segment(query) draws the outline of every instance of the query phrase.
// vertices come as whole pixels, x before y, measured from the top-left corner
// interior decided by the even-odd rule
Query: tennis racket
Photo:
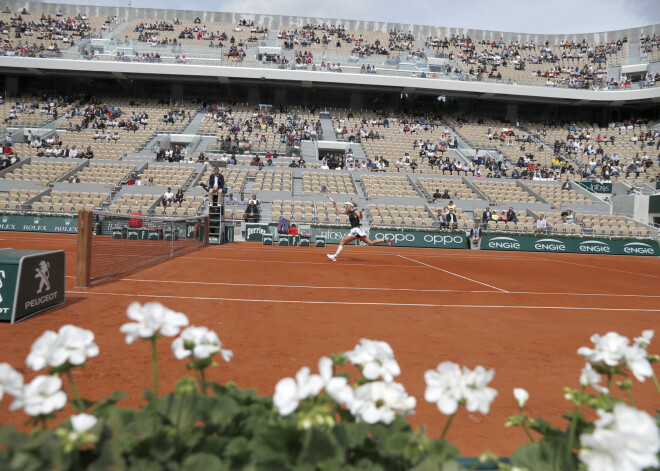
[[[322,186],[320,191],[320,195],[327,198],[334,203],[335,203],[335,201],[330,195],[328,190],[326,186]]]

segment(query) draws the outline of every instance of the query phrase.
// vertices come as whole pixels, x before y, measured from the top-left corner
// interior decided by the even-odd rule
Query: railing
[[[322,68],[320,60],[315,60],[313,64],[279,64],[235,57],[222,56],[222,51],[196,50],[187,54],[185,48],[181,48],[181,52],[167,52],[168,45],[163,49],[148,49],[141,55],[134,54],[119,56],[115,53],[107,54],[79,53],[75,51],[31,53],[24,57],[34,57],[50,59],[93,60],[175,64],[216,65],[262,69],[302,70],[331,73],[362,73],[361,67],[347,62],[350,57],[345,56],[342,60],[336,59],[342,65],[339,69],[331,67]],[[384,65],[376,66],[371,73],[377,75],[394,76],[435,80],[500,84],[514,86],[522,86],[545,87],[544,79],[534,80],[511,80],[465,75],[461,73],[444,74],[439,72],[429,72],[417,70],[402,70]],[[655,86],[654,82],[637,82],[624,86],[605,83],[594,85],[589,82],[583,82],[554,85],[550,88],[564,88],[607,91],[612,90],[629,90]],[[16,51],[3,51],[1,55],[10,56],[16,56]],[[151,57],[154,52],[160,54],[159,58]],[[364,63],[374,63],[368,59]],[[333,63],[332,58],[327,61]]]

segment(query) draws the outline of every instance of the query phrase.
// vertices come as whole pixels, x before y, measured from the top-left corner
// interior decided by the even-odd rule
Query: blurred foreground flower
[[[654,419],[647,413],[621,403],[614,405],[613,413],[597,410],[600,417],[595,423],[595,428],[592,433],[582,434],[580,438],[583,449],[579,451],[578,457],[582,463],[586,464],[589,471],[639,471],[651,467],[658,467],[660,463],[657,455],[660,450],[660,431]]]
[[[595,389],[601,393],[605,394],[609,394],[609,389],[605,387],[599,385],[602,378],[600,374],[593,370],[591,363],[586,363],[585,367],[581,370],[580,382],[581,386],[585,387],[591,386]]]
[[[59,333],[49,330],[46,331],[32,344],[31,351],[26,360],[27,366],[36,371],[48,366],[55,368],[59,368],[67,363],[75,366],[83,364],[89,358],[96,357],[99,353],[99,348],[94,342],[94,332],[72,325],[65,325],[60,328]]]
[[[17,396],[21,391],[23,387],[23,376],[7,363],[0,363],[0,399],[1,401],[5,392],[14,396]]]
[[[392,423],[397,415],[408,415],[413,414],[416,403],[415,397],[409,396],[401,384],[381,381],[365,383],[354,390],[355,397],[350,407],[351,412],[358,422],[362,421],[370,424],[381,423],[388,425]]]
[[[61,390],[62,382],[60,378],[53,376],[39,375],[28,384],[23,387],[20,393],[10,407],[12,411],[21,408],[29,415],[33,416],[46,415],[63,408],[66,404],[67,398],[66,394]]]
[[[127,308],[127,316],[137,322],[131,322],[123,324],[120,328],[121,332],[126,334],[126,343],[130,344],[134,342],[136,338],[150,339],[159,334],[170,337],[174,337],[179,333],[181,328],[187,326],[189,322],[186,315],[167,308],[160,303],[152,302],[141,305],[135,301]]]
[[[361,339],[359,344],[352,350],[345,353],[346,356],[352,364],[360,367],[365,378],[371,380],[375,380],[380,377],[387,382],[393,381],[393,377],[400,375],[401,371],[396,359],[395,361],[393,350],[387,342],[365,339]]]
[[[215,332],[205,327],[200,327],[190,326],[183,330],[178,338],[173,341],[172,346],[173,353],[177,359],[184,359],[191,356],[197,360],[204,360],[209,358],[219,352],[225,361],[229,362],[233,356],[233,351],[222,349],[222,343]]]
[[[494,370],[487,370],[481,366],[477,366],[473,371],[466,367],[462,367],[452,362],[441,362],[435,370],[429,370],[424,374],[427,385],[424,398],[429,402],[437,403],[438,408],[443,414],[452,415],[457,411],[459,404],[465,404],[467,410],[471,412],[479,411],[484,414],[488,414],[492,402],[497,395],[497,390],[486,386],[494,376]]]
[[[518,403],[519,408],[522,410],[524,407],[526,403],[529,398],[529,394],[525,389],[521,388],[514,388],[513,392],[514,396],[514,397]]]
[[[317,395],[323,387],[323,379],[318,375],[310,375],[310,369],[307,367],[303,367],[298,372],[295,379],[289,377],[281,380],[277,383],[273,397],[273,401],[279,412],[282,416],[286,416],[295,411],[298,406],[300,401],[308,397]]]

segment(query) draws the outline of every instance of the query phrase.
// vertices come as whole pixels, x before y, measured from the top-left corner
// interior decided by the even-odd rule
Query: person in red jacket
[[[295,224],[291,224],[287,232],[290,235],[298,235],[299,233],[298,229]]]

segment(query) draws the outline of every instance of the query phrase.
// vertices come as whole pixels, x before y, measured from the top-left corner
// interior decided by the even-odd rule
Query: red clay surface
[[[120,388],[130,394],[123,404],[134,408],[143,403],[141,392],[151,386],[149,344],[140,340],[128,347],[118,328],[127,321],[125,311],[130,302],[158,301],[189,316],[191,323],[215,329],[226,347],[234,351],[234,359],[209,373],[216,382],[235,381],[239,386],[256,388],[261,394],[272,394],[277,381],[308,364],[315,372],[319,356],[352,349],[362,337],[387,341],[392,346],[403,373],[398,379],[419,402],[411,424],[426,425],[430,435],[438,437],[446,420],[433,404],[424,402],[424,372],[447,359],[472,368],[479,364],[497,371],[491,385],[500,392],[488,415],[470,414],[461,409],[446,437],[460,448],[464,456],[476,456],[486,449],[505,456],[527,441],[521,429],[504,429],[505,418],[518,412],[511,390],[522,386],[530,392],[528,412],[564,427],[561,415],[571,408],[563,398],[563,386],[577,387],[584,359],[576,354],[578,347],[588,345],[591,334],[616,331],[631,338],[650,328],[658,330],[660,261],[656,258],[594,255],[550,254],[347,246],[336,264],[324,256],[334,248],[265,247],[252,243],[208,247],[86,290],[74,289],[76,236],[0,232],[0,247],[67,251],[67,304],[15,325],[0,324],[0,361],[10,362],[30,379],[37,374],[24,367],[31,343],[46,329],[56,330],[68,322],[93,331],[102,353],[74,374],[82,396],[96,400]],[[172,390],[177,379],[186,373],[184,362],[174,359],[168,338],[159,341],[161,394]],[[658,406],[657,395],[650,380],[632,389],[637,405],[650,411]],[[21,412],[8,413],[6,399],[0,409],[3,423],[21,424],[26,418]],[[651,353],[658,353],[657,338],[651,345]]]

